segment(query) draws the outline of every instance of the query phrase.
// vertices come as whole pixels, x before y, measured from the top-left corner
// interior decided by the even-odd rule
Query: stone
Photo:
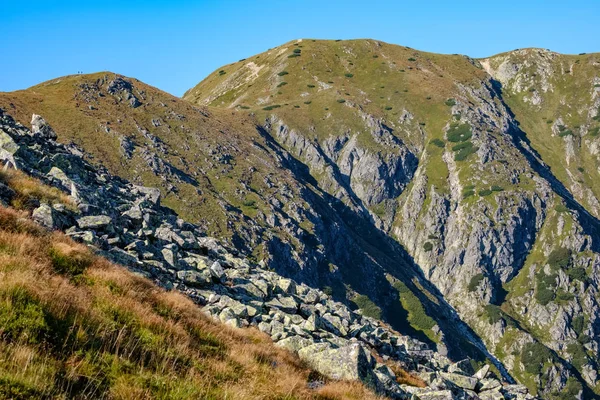
[[[485,364],[482,368],[477,371],[473,376],[478,379],[481,380],[486,378],[489,372],[490,368],[489,364]]]
[[[481,392],[482,391],[486,391],[502,387],[502,383],[499,380],[491,378],[486,378],[488,379],[481,379],[478,384],[476,389]]]
[[[177,268],[178,266],[178,261],[177,252],[170,248],[164,247],[161,251],[161,253],[166,263],[173,268]]]
[[[322,347],[308,346],[301,349],[298,352],[299,357],[310,365],[314,369],[320,373],[332,379],[341,380],[359,380],[373,388],[378,380],[373,371],[374,361],[370,354],[358,342],[345,347],[339,348],[332,348],[328,346]]]
[[[41,225],[49,229],[53,229],[55,224],[54,221],[54,213],[52,208],[47,204],[42,204],[32,212],[32,219]]]
[[[112,220],[109,216],[103,215],[96,216],[85,216],[78,219],[77,223],[80,229],[99,229],[104,228],[112,224]]]
[[[428,390],[426,391],[419,391],[416,398],[420,400],[454,400],[454,396],[450,390]]]
[[[55,140],[57,139],[57,135],[54,131],[44,119],[40,116],[33,113],[31,122],[32,128],[32,133],[41,135],[43,138]]]
[[[312,340],[307,339],[297,336],[292,336],[287,338],[283,339],[276,343],[277,346],[284,348],[289,351],[296,353],[300,350],[311,345],[313,343]]]
[[[190,286],[199,287],[205,286],[211,283],[211,279],[209,275],[203,272],[192,270],[186,270],[177,272],[177,277],[185,283]]]
[[[485,391],[478,394],[479,399],[482,400],[504,400],[505,396],[498,390],[488,390],[490,391]]]
[[[288,294],[295,294],[296,292],[296,287],[295,282],[290,279],[284,278],[282,278],[277,281],[277,288],[281,293]]]
[[[5,150],[8,154],[12,156],[13,155],[18,151],[20,147],[12,138],[12,137],[1,129],[0,130],[0,149],[1,149]]]
[[[476,388],[478,381],[476,378],[454,373],[440,372],[439,375],[444,379],[452,383],[457,386],[465,389],[474,390]]]
[[[209,270],[212,277],[213,277],[219,281],[223,281],[225,274],[224,270],[221,265],[218,261],[215,261],[211,266]]]

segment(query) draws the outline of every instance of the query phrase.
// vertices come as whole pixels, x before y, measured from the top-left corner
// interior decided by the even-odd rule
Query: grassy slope
[[[257,131],[253,120],[238,114],[232,115],[231,111],[201,109],[166,93],[133,79],[134,91],[143,104],[135,109],[109,95],[105,89],[107,82],[115,78],[115,74],[102,72],[90,75],[68,76],[44,83],[22,91],[0,94],[0,106],[22,123],[28,125],[33,113],[42,115],[57,132],[61,142],[75,142],[111,172],[135,183],[161,188],[165,205],[171,207],[185,219],[203,224],[208,233],[220,237],[226,237],[232,234],[231,224],[237,224],[241,218],[253,218],[268,199],[275,195],[277,187],[267,188],[264,183],[266,177],[275,182],[289,182],[289,175],[277,167],[277,161],[263,149],[267,147]],[[143,157],[144,149],[150,149],[165,161],[184,172],[191,178],[193,182],[168,182],[152,172]],[[137,145],[131,159],[124,158],[119,141],[120,136],[127,137]],[[161,148],[153,147],[151,141],[143,136],[142,128],[162,140]],[[242,213],[227,213],[222,204],[239,209]],[[160,120],[160,126],[154,126],[151,120]],[[257,206],[245,206],[255,199]]]
[[[185,399],[194,398],[217,399],[375,399],[374,395],[357,383],[331,382],[316,390],[308,389],[306,383],[317,376],[291,354],[274,346],[268,337],[254,329],[234,330],[209,320],[191,300],[175,292],[167,292],[123,269],[95,256],[84,246],[75,243],[62,234],[48,232],[28,220],[28,202],[19,200],[13,203],[23,211],[0,207],[0,366],[0,399],[71,398],[158,399]],[[51,202],[68,202],[67,198],[21,174],[5,174],[0,178],[18,193],[17,199],[33,198]]]

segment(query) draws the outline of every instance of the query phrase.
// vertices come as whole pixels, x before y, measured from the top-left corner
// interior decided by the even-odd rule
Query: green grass
[[[377,319],[381,319],[381,308],[376,305],[373,301],[371,301],[369,297],[365,295],[356,295],[351,301],[361,310],[363,315],[373,318]]]
[[[472,277],[468,285],[468,291],[470,292],[474,292],[479,286],[483,280],[484,279],[484,275],[482,273],[478,273]]]

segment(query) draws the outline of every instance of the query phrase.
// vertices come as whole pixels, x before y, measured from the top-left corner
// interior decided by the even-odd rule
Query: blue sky
[[[521,47],[542,47],[565,53],[600,52],[600,0],[538,1],[442,1],[432,0],[358,1],[298,0],[260,1],[248,0],[194,1],[170,0],[120,1],[60,0],[30,1],[0,0],[0,91],[11,91],[25,88],[46,80],[82,71],[86,73],[107,70],[131,76],[178,96],[219,67],[297,38],[342,39],[371,38],[433,52],[467,54],[474,57],[482,57]]]

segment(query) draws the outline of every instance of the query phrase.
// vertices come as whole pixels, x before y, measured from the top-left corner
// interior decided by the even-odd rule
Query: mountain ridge
[[[165,97],[133,80],[105,73],[61,81],[62,97],[52,92],[52,83],[35,87],[44,93],[33,96],[27,91],[0,94],[0,105],[25,122],[34,111],[45,115],[59,134],[59,140],[74,140],[117,175],[139,177],[149,186],[157,184],[174,209],[184,215],[201,199],[216,206],[197,209],[196,216],[216,218],[204,228],[219,236],[229,231],[234,245],[282,274],[332,291],[335,298],[365,309],[373,307],[362,296],[381,309],[383,318],[452,353],[467,350],[461,319],[474,331],[471,341],[484,341],[486,351],[498,358],[513,377],[547,398],[578,383],[589,397],[596,386],[597,308],[595,260],[598,239],[585,220],[597,221],[594,205],[595,100],[598,54],[574,56],[572,65],[556,54],[538,50],[520,50],[487,58],[490,70],[502,71],[497,80],[480,65],[483,60],[454,55],[442,56],[370,40],[315,42],[304,39],[223,67],[187,93],[187,101],[212,104],[202,109]],[[592,102],[570,89],[580,114],[561,100],[563,87],[588,87]],[[462,318],[445,323],[435,308],[456,309]],[[585,155],[585,166],[562,161],[565,153]],[[183,150],[197,141],[214,141],[214,148]],[[250,171],[266,161],[268,166],[256,180]],[[531,360],[530,348],[549,355],[545,360]],[[562,248],[569,251],[566,262],[554,260]],[[100,150],[110,145],[119,156],[114,159]],[[219,147],[236,137],[238,150]],[[530,124],[548,109],[543,123]],[[86,141],[81,129],[96,132]],[[252,148],[252,162],[241,154]],[[39,100],[52,101],[55,107],[39,104]],[[105,133],[110,141],[95,143]],[[196,169],[198,175],[179,173]]]

